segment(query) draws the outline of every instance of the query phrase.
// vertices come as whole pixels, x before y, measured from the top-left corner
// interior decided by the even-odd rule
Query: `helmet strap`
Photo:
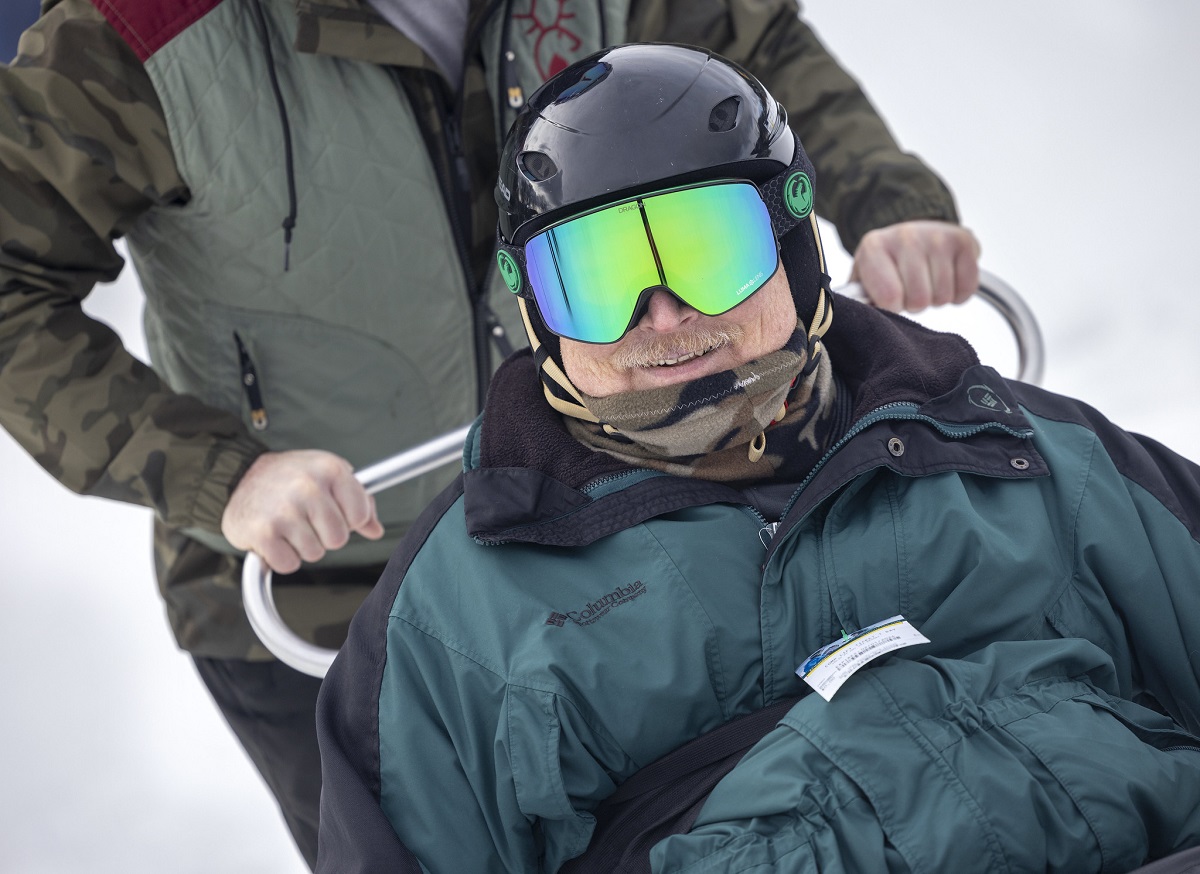
[[[543,386],[543,390],[547,401],[553,408],[562,414],[588,422],[599,423],[599,419],[587,408],[581,395],[539,339],[531,321],[528,310],[528,303],[524,298],[518,297],[517,302]]]
[[[833,319],[833,301],[832,292],[829,286],[831,280],[826,271],[826,266],[816,216],[810,213],[809,222],[815,242],[820,274],[818,297],[814,313],[807,330],[808,352],[808,359],[801,375],[806,375],[816,366],[816,362],[823,348],[822,339],[831,327]]]

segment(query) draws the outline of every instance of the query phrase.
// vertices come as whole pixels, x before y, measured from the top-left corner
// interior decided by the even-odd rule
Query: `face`
[[[562,338],[560,344],[566,374],[580,391],[593,397],[605,397],[617,393],[646,390],[689,381],[739,366],[782,348],[796,327],[797,315],[784,268],[781,263],[770,281],[738,306],[718,316],[705,316],[662,289],[655,291],[640,322],[619,341],[609,344],[591,344]]]

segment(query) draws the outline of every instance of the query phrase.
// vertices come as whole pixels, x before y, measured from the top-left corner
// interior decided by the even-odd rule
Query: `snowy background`
[[[1142,3],[1089,0],[987,4],[947,0],[809,0],[805,11],[833,51],[864,84],[902,144],[936,167],[954,188],[963,218],[983,242],[983,265],[1012,284],[1031,303],[1046,336],[1048,388],[1082,397],[1131,430],[1150,434],[1190,457],[1200,459],[1200,418],[1190,382],[1200,368],[1200,278],[1192,276],[1197,249],[1200,137],[1194,91],[1200,84],[1200,5],[1173,0]],[[267,793],[169,634],[151,572],[148,511],[74,496],[50,479],[0,431],[0,839],[0,872],[10,874],[106,874],[112,872],[300,874],[304,871]],[[949,312],[947,319],[1005,373],[1015,372],[1013,348],[1003,324],[980,303]],[[128,272],[116,284],[96,291],[88,308],[121,331],[134,351],[142,354],[137,287]],[[846,280],[849,260],[831,256],[836,283]],[[826,248],[838,252],[836,233],[826,230]]]

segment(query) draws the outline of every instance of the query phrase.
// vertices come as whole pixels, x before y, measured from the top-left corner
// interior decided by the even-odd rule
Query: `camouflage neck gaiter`
[[[805,331],[800,326],[783,348],[737,368],[712,375],[687,384],[597,398],[582,395],[588,409],[601,421],[597,424],[566,416],[567,429],[581,443],[635,465],[678,475],[723,482],[754,482],[777,477],[802,478],[826,450],[833,419],[835,391],[828,353],[822,349],[812,367],[807,367]]]

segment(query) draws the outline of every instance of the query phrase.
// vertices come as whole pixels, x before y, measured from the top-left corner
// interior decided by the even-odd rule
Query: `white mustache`
[[[614,353],[611,363],[618,368],[626,370],[656,366],[668,361],[675,361],[705,354],[721,347],[739,342],[745,331],[738,325],[731,324],[719,326],[705,326],[686,329],[667,335],[640,335],[633,333],[627,335],[619,350]]]

